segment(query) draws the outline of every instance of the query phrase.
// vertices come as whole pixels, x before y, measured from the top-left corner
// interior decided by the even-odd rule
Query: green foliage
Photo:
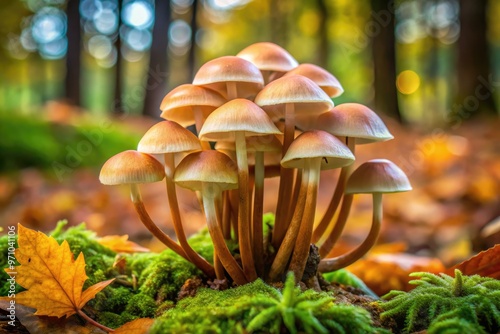
[[[401,332],[406,333],[422,330],[429,327],[429,333],[454,333],[453,328],[458,329],[461,325],[471,329],[466,333],[497,333],[500,329],[500,281],[476,275],[472,276],[464,276],[459,270],[455,270],[455,278],[444,274],[436,275],[429,273],[414,273],[410,276],[422,278],[409,282],[418,286],[410,292],[393,291],[383,297],[388,301],[378,303],[384,311],[381,315],[382,319],[391,317],[396,321]]]
[[[121,151],[134,148],[140,136],[128,130],[121,129],[116,126],[111,126],[106,123],[100,124],[83,124],[76,126],[50,123],[37,118],[18,115],[0,113],[0,132],[2,136],[0,143],[0,152],[2,152],[2,159],[0,159],[0,171],[15,171],[21,168],[30,167],[36,167],[53,170],[57,176],[65,176],[72,168],[99,166],[109,157]]]
[[[345,269],[341,269],[328,273],[323,274],[323,276],[327,282],[331,283],[333,282],[342,284],[347,286],[351,286],[361,290],[367,295],[377,299],[379,298],[364,282],[355,275],[349,271]]]
[[[276,333],[281,333],[285,330],[290,333],[374,333],[378,330],[372,326],[370,317],[367,311],[356,306],[334,304],[332,296],[326,293],[319,293],[312,290],[301,292],[300,288],[295,286],[294,277],[289,275],[282,292],[266,284],[261,279],[246,285],[223,291],[216,291],[208,289],[200,289],[195,297],[186,298],[180,301],[175,308],[166,311],[154,324],[151,333]]]

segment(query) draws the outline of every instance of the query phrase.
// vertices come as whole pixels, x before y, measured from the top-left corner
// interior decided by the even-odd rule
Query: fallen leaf
[[[19,247],[16,251],[16,257],[20,265],[16,267],[16,282],[27,290],[16,295],[16,302],[36,309],[35,315],[42,315],[59,317],[70,316],[80,311],[82,307],[100,291],[114,280],[110,280],[98,283],[90,287],[82,293],[83,284],[87,280],[84,257],[81,252],[75,261],[69,245],[65,240],[60,246],[55,239],[47,236],[41,232],[34,231],[19,224],[18,235],[18,243]],[[12,271],[6,268],[6,272]]]
[[[127,323],[116,329],[113,333],[116,334],[145,334],[148,332],[154,321],[154,319],[148,318],[140,318]]]
[[[128,240],[129,235],[121,235],[123,236],[115,235],[111,235],[109,236],[105,236],[97,240],[102,245],[118,253],[126,253],[145,252],[149,252],[149,249],[141,246],[134,242]]]
[[[479,253],[471,258],[452,267],[447,270],[447,273],[453,275],[455,269],[459,269],[463,274],[468,275],[473,275],[477,274],[484,277],[489,277],[497,279],[500,279],[500,244]]]

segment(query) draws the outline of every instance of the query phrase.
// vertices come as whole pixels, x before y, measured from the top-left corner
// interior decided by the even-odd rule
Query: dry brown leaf
[[[447,273],[453,275],[455,269],[459,269],[463,274],[468,275],[473,275],[477,274],[484,277],[489,277],[497,279],[500,279],[500,244],[485,251],[483,251],[469,259],[452,267],[447,270]]]
[[[98,242],[102,245],[118,253],[126,253],[145,252],[149,252],[149,249],[141,246],[134,242],[128,240],[129,235],[109,235],[98,239]]]
[[[19,247],[16,252],[16,257],[21,266],[15,267],[17,283],[27,290],[16,295],[16,303],[37,309],[35,315],[43,315],[59,317],[70,316],[80,311],[82,307],[100,291],[114,280],[109,280],[95,284],[82,292],[83,284],[88,278],[85,272],[85,261],[82,252],[75,261],[69,245],[65,240],[60,246],[55,239],[47,236],[41,232],[34,231],[19,224],[18,235],[18,243]],[[6,272],[13,271],[6,268]]]
[[[116,329],[113,333],[116,334],[144,334],[148,333],[149,329],[152,325],[154,321],[154,319],[148,318],[140,318],[127,323]]]

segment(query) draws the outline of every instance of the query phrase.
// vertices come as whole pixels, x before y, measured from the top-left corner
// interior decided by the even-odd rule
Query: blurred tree
[[[394,1],[390,0],[371,0],[372,16],[372,24],[370,28],[372,35],[372,46],[374,74],[375,106],[376,110],[396,119],[402,121],[398,103],[396,83],[396,66],[395,43],[395,28]]]
[[[329,12],[328,7],[325,0],[317,0],[318,11],[319,17],[319,40],[318,57],[317,62],[318,60],[318,65],[324,68],[328,68],[329,52],[329,42],[330,40],[328,30],[328,26]]]
[[[117,53],[117,57],[115,67],[115,75],[114,98],[114,108],[113,112],[116,116],[124,113],[123,99],[122,94],[122,85],[123,81],[122,68],[123,62],[121,54],[121,40],[120,29],[122,25],[122,17],[121,19],[123,4],[123,0],[117,0],[117,21],[118,19],[117,28],[117,35],[114,44]]]
[[[67,37],[68,43],[67,47],[66,62],[65,91],[65,98],[71,103],[77,106],[81,106],[80,86],[81,72],[80,68],[81,64],[81,31],[79,6],[80,2],[79,0],[68,0],[66,9],[67,23]]]
[[[198,0],[193,0],[191,7],[191,19],[190,23],[191,31],[191,35],[190,48],[188,54],[188,58],[189,80],[191,80],[194,78],[196,67],[197,69],[196,59],[197,45],[196,41],[196,37],[198,30],[197,16],[198,8]]]
[[[469,118],[471,113],[490,113],[495,111],[495,106],[494,97],[491,90],[488,86],[488,81],[493,72],[491,67],[487,37],[486,13],[488,5],[488,0],[460,0],[460,36],[458,42],[458,61],[457,65],[458,77],[458,88],[456,100],[459,107],[452,111],[463,118]],[[477,106],[472,105],[467,101],[470,96],[477,98]],[[478,87],[482,85],[483,89],[478,92]]]
[[[147,76],[147,80],[145,97],[143,109],[143,115],[145,115],[157,118],[159,115],[159,107],[167,88],[167,76],[168,64],[167,60],[168,36],[168,31],[170,23],[170,0],[155,0],[155,19],[152,36],[152,43],[150,51],[150,58]]]
[[[285,48],[286,48],[287,42],[288,23],[287,19],[291,13],[289,8],[291,5],[291,1],[269,1],[269,8],[270,14],[269,16],[271,29],[270,30],[271,35],[270,37],[271,41]]]

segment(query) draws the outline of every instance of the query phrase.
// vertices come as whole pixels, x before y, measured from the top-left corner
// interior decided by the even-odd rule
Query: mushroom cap
[[[402,192],[412,190],[411,185],[405,173],[400,168],[390,161],[385,159],[375,159],[364,163],[361,165],[352,173],[347,182],[345,192],[346,194],[367,193],[387,193]]]
[[[227,101],[221,95],[216,92],[206,88],[189,84],[183,84],[170,91],[163,99],[159,108],[162,110],[160,117],[174,121],[184,126],[188,126],[195,123],[195,118],[194,113],[196,108],[200,109],[205,119],[214,109],[215,109],[225,103]]]
[[[217,189],[221,191],[230,189],[234,189],[238,187],[238,180],[237,167],[234,161],[224,154],[213,150],[207,150],[189,154],[180,162],[176,169],[174,176],[174,180],[179,186],[196,191],[202,190],[203,183],[217,185]]]
[[[285,104],[294,103],[295,115],[318,115],[331,109],[334,105],[332,101],[320,87],[311,80],[303,76],[297,75],[291,75],[274,80],[266,85],[255,98],[255,103],[263,108],[275,120],[283,117],[285,108]]]
[[[101,168],[99,179],[102,184],[111,185],[124,184],[145,183],[161,181],[165,177],[164,166],[152,156],[148,154],[139,152],[132,150],[128,150],[117,154],[108,159]]]
[[[331,110],[319,116],[316,122],[318,128],[337,136],[356,138],[356,144],[364,144],[381,141],[386,141],[394,138],[393,137],[379,116],[369,108],[361,104],[355,103],[345,103],[337,106]]]
[[[255,96],[259,90],[264,86],[264,81],[260,70],[250,62],[242,58],[234,56],[223,56],[209,61],[200,67],[193,80],[193,85],[204,86],[220,93],[225,97],[227,95],[226,90],[226,82],[233,82],[237,83],[239,97]]]
[[[349,165],[353,163],[355,158],[347,146],[334,136],[324,131],[318,130],[312,130],[303,133],[296,138],[290,145],[285,155],[281,161],[281,165],[286,168],[306,168],[307,163],[307,159],[318,158],[323,158],[321,161],[321,170],[332,169]]]
[[[281,134],[264,110],[251,101],[244,99],[235,99],[230,101],[213,111],[206,120],[199,134],[199,139],[207,141],[235,141],[235,136],[234,132],[244,132],[246,136],[254,136],[270,134]]]
[[[340,96],[344,91],[344,90],[337,78],[329,72],[322,68],[318,66],[313,64],[303,63],[298,66],[284,75],[284,76],[297,75],[301,75],[306,77],[310,79],[316,83],[328,96],[332,98]]]
[[[260,43],[255,43],[241,50],[236,56],[244,59],[252,63],[261,70],[270,71],[288,72],[298,66],[298,63],[290,53],[280,46],[276,44],[268,42],[258,42]]]
[[[246,137],[246,144],[247,152],[282,152],[282,144],[275,135],[262,135],[260,136],[256,136]],[[234,141],[220,141],[215,144],[215,149],[223,151],[225,150],[230,151],[234,151],[236,150]]]
[[[201,150],[201,145],[199,139],[191,132],[175,122],[166,120],[167,121],[162,121],[152,126],[143,136],[138,145],[138,151],[151,154],[158,154],[184,152],[199,150]]]

